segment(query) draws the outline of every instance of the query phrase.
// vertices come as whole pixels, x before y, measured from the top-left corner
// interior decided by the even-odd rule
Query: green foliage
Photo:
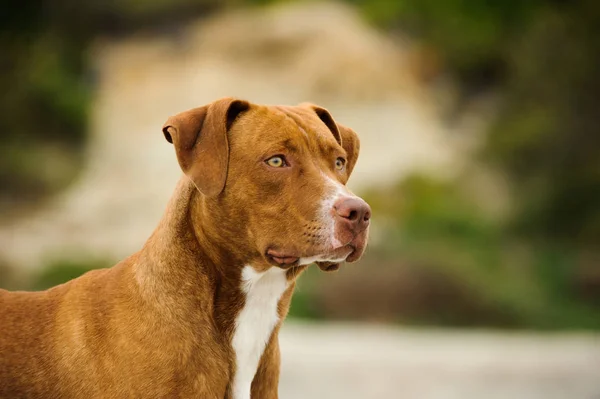
[[[313,265],[307,269],[302,278],[297,282],[289,311],[289,316],[292,317],[306,319],[321,319],[323,315],[315,300],[315,282],[318,279],[319,269]]]
[[[505,101],[490,133],[488,145],[482,156],[507,172],[513,180],[513,187],[520,200],[513,224],[519,232],[547,241],[562,241],[569,245],[595,246],[600,240],[600,139],[597,133],[600,122],[600,78],[597,73],[600,68],[600,3],[590,0],[563,2],[547,0],[489,2],[456,0],[443,1],[429,0],[370,1],[353,0],[371,21],[384,28],[408,31],[437,49],[448,69],[462,82],[464,92],[492,88],[503,93]]]
[[[356,0],[370,19],[382,27],[408,29],[438,50],[448,68],[462,82],[465,93],[472,89],[491,88],[503,94],[502,106],[490,130],[487,143],[481,154],[481,161],[491,163],[508,177],[514,200],[514,212],[500,224],[490,220],[467,197],[458,195],[457,182],[442,184],[412,178],[396,188],[395,195],[409,197],[380,209],[393,220],[396,238],[386,240],[388,247],[402,243],[402,250],[429,266],[436,265],[460,274],[459,279],[480,290],[482,295],[519,316],[522,325],[542,328],[564,326],[597,327],[600,316],[596,301],[582,298],[582,286],[598,287],[598,280],[591,277],[585,282],[578,281],[583,269],[597,270],[587,276],[597,276],[598,262],[582,265],[582,253],[599,253],[600,231],[600,112],[600,6],[598,2],[587,0],[564,2],[538,0],[525,2],[420,1],[402,0],[397,2]]]
[[[17,289],[18,287],[17,279],[15,275],[16,273],[14,268],[10,267],[7,263],[0,259],[0,288],[7,289]]]
[[[508,0],[500,2],[465,0],[345,0],[359,8],[367,19],[383,30],[408,32],[437,51],[446,69],[460,82],[465,96],[490,89],[500,93],[504,99],[480,158],[507,174],[514,196],[514,211],[507,220],[494,220],[461,190],[459,182],[439,182],[416,175],[392,188],[372,192],[366,196],[382,229],[383,240],[366,255],[367,269],[355,268],[330,278],[341,287],[329,297],[311,282],[318,280],[308,272],[294,299],[291,313],[303,317],[326,317],[334,311],[326,305],[344,297],[347,304],[360,297],[353,292],[359,285],[373,288],[366,295],[381,310],[391,303],[389,315],[421,323],[476,324],[546,328],[571,327],[599,327],[600,278],[595,280],[600,263],[581,259],[598,259],[600,236],[600,77],[600,3],[593,0]],[[0,204],[8,199],[20,203],[55,191],[73,178],[80,158],[75,155],[84,141],[93,81],[85,53],[94,37],[172,24],[224,7],[273,3],[278,0],[175,0],[128,0],[116,3],[27,0],[9,0],[0,16],[0,82],[6,95],[0,97],[0,128],[3,133],[0,149]],[[36,278],[36,290],[61,283],[105,262],[57,262]],[[405,280],[415,284],[405,286],[405,297],[393,292]],[[373,310],[359,301],[351,308],[373,314]],[[401,303],[413,303],[413,309],[393,307]],[[6,271],[0,271],[3,285],[10,279]],[[355,276],[361,284],[343,279]],[[371,273],[374,266],[381,274]],[[379,274],[387,279],[374,280]]]
[[[600,124],[600,78],[597,73],[600,67],[600,6],[585,1],[581,7],[572,6],[559,11],[551,10],[540,15],[531,25],[527,33],[515,47],[511,60],[513,73],[507,83],[505,104],[490,134],[485,156],[507,170],[514,181],[514,189],[522,199],[514,223],[520,232],[546,240],[564,242],[570,245],[596,246],[600,239],[600,142],[598,131]]]
[[[131,0],[107,3],[95,0],[76,3],[65,1],[52,2],[40,0],[7,1],[0,16],[0,45],[2,52],[0,63],[0,84],[5,95],[0,96],[0,129],[2,133],[2,145],[0,149],[0,210],[6,201],[12,207],[35,201],[62,188],[75,177],[81,158],[77,155],[85,141],[93,80],[87,57],[88,47],[98,34],[109,35],[154,26],[161,20],[163,24],[201,14],[221,6],[216,0],[155,0],[147,1]],[[53,157],[61,159],[68,166],[60,171],[67,171],[63,177],[48,176],[47,170],[56,166],[46,163]],[[49,153],[53,156],[38,158],[39,153]]]
[[[424,317],[435,323],[448,324],[481,324],[494,326],[536,328],[600,328],[600,309],[591,302],[582,299],[578,292],[576,280],[578,253],[569,247],[542,244],[513,236],[509,227],[491,218],[465,193],[460,190],[457,182],[443,182],[420,176],[412,176],[395,186],[387,189],[370,191],[365,197],[371,205],[376,219],[384,222],[385,238],[374,251],[390,258],[401,258],[404,263],[428,269],[434,275],[442,275],[446,285],[460,284],[458,289],[463,296],[457,295],[455,300],[449,298],[443,305],[417,314],[413,322]],[[462,303],[465,295],[486,308],[487,318],[471,320]],[[440,312],[441,308],[450,309],[454,317],[447,319],[448,311]],[[405,308],[403,312],[410,314]]]
[[[85,260],[62,259],[51,262],[45,267],[33,278],[29,289],[34,290],[44,290],[71,280],[78,277],[87,272],[94,269],[103,268],[111,266],[112,262],[106,260],[90,258]]]
[[[84,70],[83,57],[85,48],[74,38],[52,29],[43,14],[45,8],[38,2],[27,1],[17,4],[4,6],[3,23],[0,33],[0,44],[3,49],[3,56],[0,62],[0,83],[6,95],[0,97],[0,129],[3,133],[2,144],[0,148],[0,201],[23,202],[51,192],[63,186],[54,179],[47,179],[44,171],[49,166],[42,163],[47,159],[31,156],[49,149],[56,149],[69,160],[73,161],[69,169],[74,171],[77,157],[69,155],[78,148],[83,141],[87,118],[90,88],[83,81]]]
[[[452,237],[482,243],[494,237],[497,228],[482,211],[478,209],[477,204],[470,203],[464,199],[457,186],[442,182],[438,182],[419,175],[413,175],[400,183],[388,189],[384,189],[383,193],[374,191],[364,196],[373,208],[390,219],[396,225],[402,225],[404,229],[410,231],[412,236],[427,238],[431,236],[440,237]]]
[[[400,0],[396,1],[378,0],[353,0],[352,3],[359,5],[367,18],[377,25],[389,29],[396,29],[411,33],[416,37],[434,47],[442,56],[446,64],[466,85],[487,86],[501,78],[504,72],[506,60],[513,39],[529,21],[543,2],[536,0],[527,1],[511,0],[500,2],[452,0],[447,1],[427,0]]]

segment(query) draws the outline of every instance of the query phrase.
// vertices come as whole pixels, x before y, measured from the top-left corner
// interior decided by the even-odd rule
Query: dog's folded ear
[[[210,104],[183,112],[169,118],[162,129],[167,141],[174,144],[180,167],[202,193],[207,196],[215,196],[222,192],[226,181],[229,158],[229,150],[227,132],[239,114],[250,108],[250,104],[245,101],[232,98],[223,98]]]
[[[360,149],[360,141],[357,134],[350,128],[347,127],[340,124],[337,124],[342,140],[342,146],[345,150],[347,154],[347,162],[346,167],[348,171],[348,175],[351,174],[357,161],[359,155]]]
[[[359,155],[360,147],[360,141],[357,134],[351,129],[339,123],[335,122],[329,111],[322,107],[309,103],[303,103],[299,106],[313,110],[321,120],[329,129],[340,145],[343,147],[347,154],[347,162],[346,167],[349,175],[351,174]]]

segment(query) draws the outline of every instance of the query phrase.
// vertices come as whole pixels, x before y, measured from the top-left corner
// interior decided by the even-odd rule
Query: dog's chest
[[[242,271],[241,288],[245,296],[245,304],[237,316],[235,323],[236,327],[232,340],[232,345],[236,359],[236,369],[232,386],[233,399],[249,399],[251,385],[261,357],[275,326],[279,322],[278,307],[278,302],[288,285],[285,271],[278,268],[272,268],[265,272],[258,272],[250,266],[245,266]]]

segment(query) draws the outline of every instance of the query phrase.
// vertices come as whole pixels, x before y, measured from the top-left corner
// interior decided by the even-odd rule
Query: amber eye
[[[336,159],[335,166],[337,170],[342,170],[344,167],[346,160],[340,157],[339,157]]]
[[[287,166],[287,164],[284,157],[282,156],[274,156],[264,161],[270,166],[276,168],[280,168],[286,166]]]

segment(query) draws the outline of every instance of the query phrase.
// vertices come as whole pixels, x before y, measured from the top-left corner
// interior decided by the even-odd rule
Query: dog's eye
[[[339,157],[336,159],[335,166],[337,170],[342,170],[346,162],[344,158]]]
[[[287,162],[283,156],[273,156],[265,161],[268,165],[272,167],[279,168],[286,166],[287,166]]]

